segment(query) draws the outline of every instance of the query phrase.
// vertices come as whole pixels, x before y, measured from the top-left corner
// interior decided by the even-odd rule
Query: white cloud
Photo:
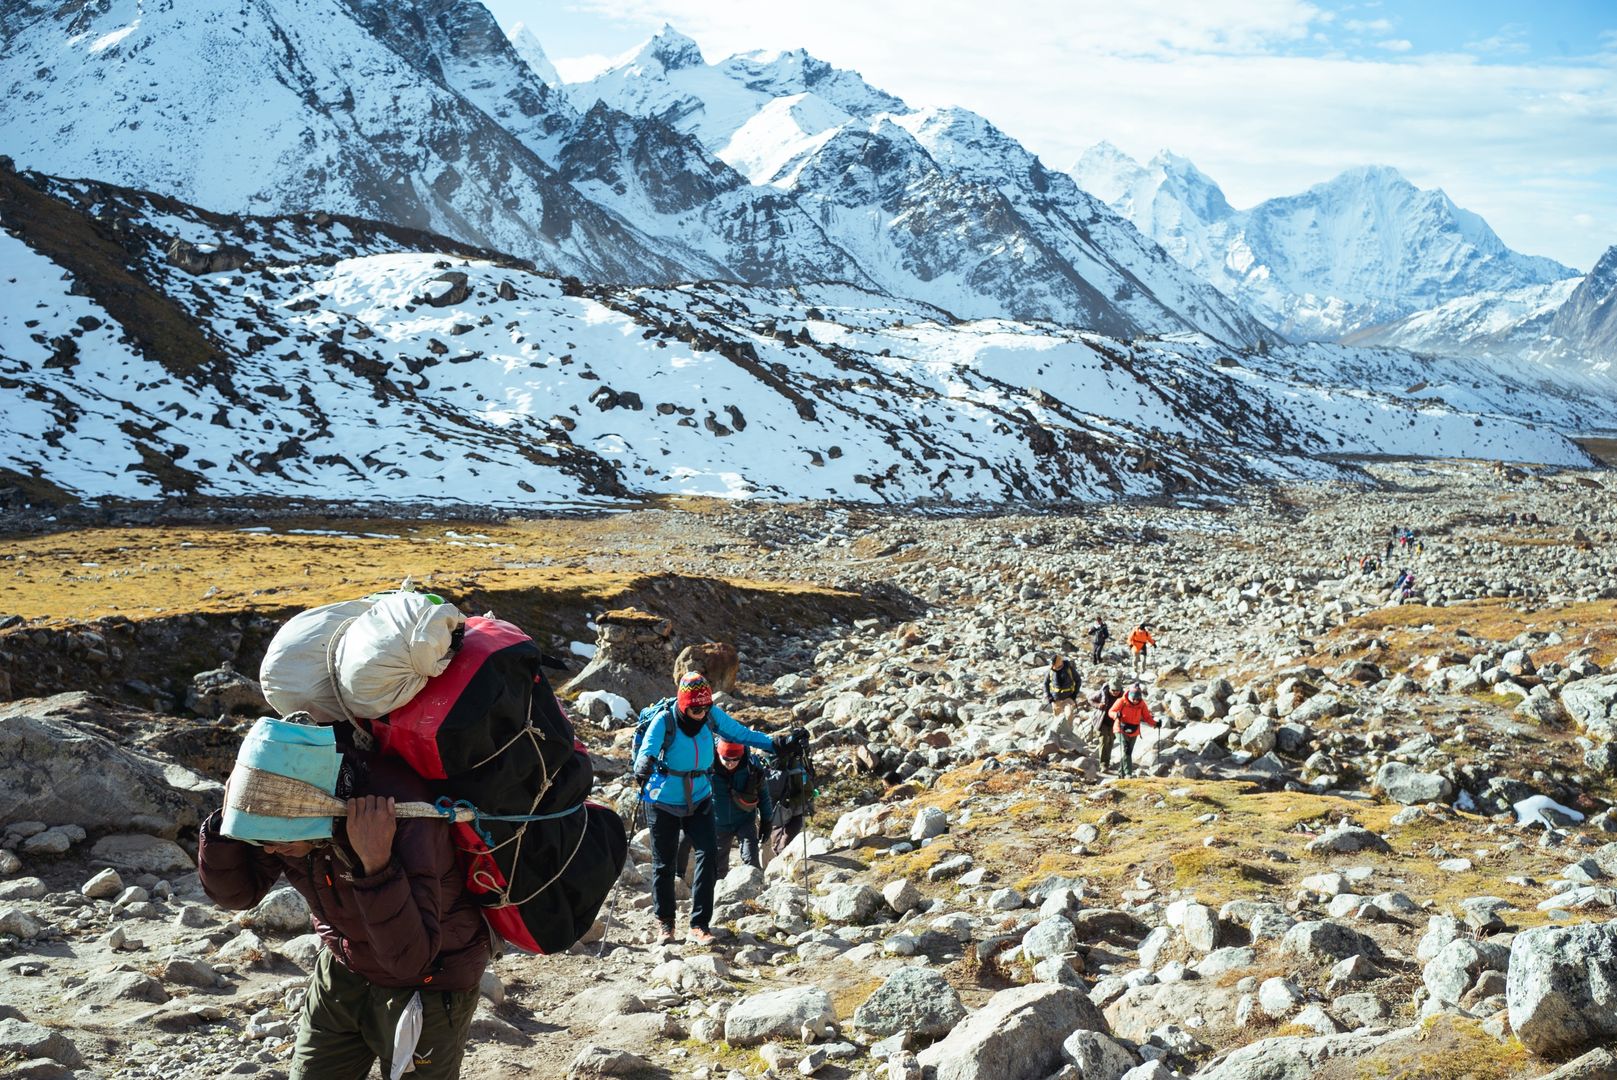
[[[1238,207],[1304,188],[1358,163],[1390,163],[1424,186],[1443,186],[1458,203],[1483,214],[1512,246],[1586,267],[1617,237],[1617,82],[1610,66],[1614,54],[1558,64],[1484,64],[1471,55],[1419,55],[1411,49],[1381,58],[1283,56],[1327,24],[1326,12],[1300,0],[1166,0],[1110,5],[1025,0],[989,5],[952,0],[888,0],[877,15],[861,0],[823,0],[811,5],[737,5],[725,0],[577,0],[650,34],[666,20],[696,39],[710,61],[744,50],[801,48],[919,106],[954,104],[976,110],[1026,144],[1052,167],[1067,169],[1086,146],[1103,137],[1142,159],[1164,146],[1189,157],[1221,184]],[[1593,216],[1594,228],[1573,221],[1578,212]]]
[[[1412,42],[1406,39],[1389,39],[1378,42],[1377,46],[1382,49],[1393,52],[1409,52],[1413,47]]]
[[[552,63],[563,82],[573,82],[588,81],[614,64],[616,58],[600,54],[586,54],[579,56],[553,59]]]
[[[1344,28],[1352,32],[1361,33],[1383,34],[1389,32],[1394,28],[1390,20],[1383,18],[1369,21],[1361,20],[1348,20],[1343,23]]]

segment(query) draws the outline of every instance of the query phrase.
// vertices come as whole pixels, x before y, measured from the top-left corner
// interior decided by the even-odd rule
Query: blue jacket
[[[766,751],[773,751],[773,739],[741,725],[716,705],[711,707],[708,722],[691,738],[678,729],[674,707],[668,707],[655,716],[646,729],[636,766],[648,758],[656,762],[669,728],[673,725],[673,737],[661,762],[657,764],[644,790],[644,798],[658,807],[681,816],[687,816],[713,793],[708,772],[713,768],[715,755],[714,731],[728,740]],[[675,775],[689,772],[696,775]]]
[[[773,812],[773,805],[768,790],[766,764],[755,755],[748,753],[737,770],[727,771],[721,765],[715,768],[711,776],[715,793],[714,805],[716,826],[719,832],[734,832],[747,824],[749,818],[757,818],[767,826]],[[749,772],[758,775],[758,805],[751,812],[738,805],[732,795],[733,790],[744,790]]]

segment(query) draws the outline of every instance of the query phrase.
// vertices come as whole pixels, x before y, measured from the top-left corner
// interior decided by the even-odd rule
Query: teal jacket
[[[766,829],[773,812],[773,805],[769,794],[767,780],[767,767],[758,756],[748,753],[737,770],[727,771],[721,765],[713,770],[712,779],[715,795],[714,807],[716,828],[721,832],[735,832],[746,825],[749,819],[758,819]],[[744,790],[749,772],[757,775],[759,805],[749,811],[737,804],[732,792]]]
[[[656,715],[647,727],[636,766],[649,757],[656,764],[644,790],[644,798],[658,809],[686,817],[713,794],[709,775],[715,760],[715,732],[726,739],[763,751],[773,751],[773,741],[770,736],[742,726],[717,705],[711,707],[707,723],[692,737],[680,731],[675,718],[676,707],[669,706]],[[674,733],[665,754],[658,758],[670,727]]]

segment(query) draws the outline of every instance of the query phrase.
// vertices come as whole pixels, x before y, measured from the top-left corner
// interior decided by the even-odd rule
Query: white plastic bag
[[[389,1080],[399,1080],[403,1075],[414,1071],[414,1058],[423,1028],[423,1008],[418,990],[411,998],[402,1011],[394,1033]]]
[[[465,617],[450,603],[436,603],[425,595],[410,591],[385,594],[344,629],[337,641],[335,652],[337,684],[343,704],[354,717],[378,718],[409,702],[431,677],[441,674],[452,658],[455,632],[464,627]]]
[[[301,612],[281,627],[270,643],[260,669],[260,684],[266,699],[279,715],[285,716],[298,711],[307,711],[320,723],[334,724],[347,719],[332,679],[329,652],[334,637],[344,624],[369,610],[379,598],[370,597],[326,605]]]

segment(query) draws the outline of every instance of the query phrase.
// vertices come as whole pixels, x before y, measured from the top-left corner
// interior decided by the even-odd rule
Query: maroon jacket
[[[348,845],[340,817],[332,840],[302,859],[271,855],[256,846],[221,836],[221,813],[216,811],[203,824],[199,840],[198,872],[206,894],[222,907],[241,911],[257,904],[282,876],[310,902],[313,926],[326,946],[347,968],[380,987],[399,988],[430,986],[438,990],[475,990],[490,956],[490,936],[478,905],[467,891],[449,823],[435,819],[400,819],[389,864],[376,875],[364,876],[360,859]],[[359,753],[371,772],[358,794],[392,796],[401,801],[428,800],[426,785],[398,761]]]

